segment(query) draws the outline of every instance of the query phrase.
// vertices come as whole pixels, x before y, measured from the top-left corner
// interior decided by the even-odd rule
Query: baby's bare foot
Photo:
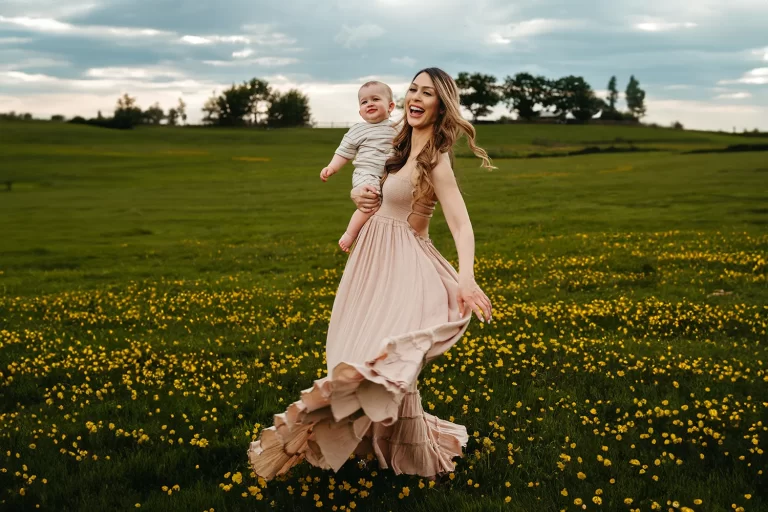
[[[348,253],[355,239],[356,238],[346,232],[345,232],[338,242],[340,247],[343,251]]]

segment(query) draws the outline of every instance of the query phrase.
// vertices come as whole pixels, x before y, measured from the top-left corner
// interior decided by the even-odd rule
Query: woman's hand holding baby
[[[352,190],[350,194],[351,198],[359,210],[364,213],[370,213],[378,209],[381,203],[381,198],[376,188],[370,185],[363,185]]]

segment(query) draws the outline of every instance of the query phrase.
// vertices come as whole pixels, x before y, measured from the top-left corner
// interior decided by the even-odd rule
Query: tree
[[[121,128],[126,129],[141,124],[143,119],[143,114],[141,109],[136,104],[136,98],[134,98],[125,93],[122,97],[118,99],[117,105],[113,116],[112,125],[116,128]]]
[[[214,92],[214,96],[209,97],[206,101],[202,109],[204,114],[203,118],[203,122],[207,124],[219,124],[219,116],[220,112],[218,104],[218,99]]]
[[[559,116],[564,118],[566,114],[570,112],[576,119],[583,121],[587,121],[599,112],[604,104],[595,95],[589,84],[581,77],[570,75],[559,79],[554,83],[552,89],[553,95],[553,99],[552,103],[555,109],[555,113]]]
[[[143,114],[144,122],[148,124],[159,125],[166,116],[164,110],[160,107],[159,103],[155,103],[155,104],[147,109]]]
[[[205,112],[204,121],[211,124],[234,126],[240,126],[248,124],[258,124],[266,113],[266,106],[270,97],[270,89],[266,81],[254,78],[239,85],[233,85],[217,96],[215,92],[213,97],[209,98],[203,108]]]
[[[58,115],[52,115],[51,117],[51,121],[54,122],[64,122],[65,120],[65,116],[56,114]]]
[[[545,108],[549,95],[549,82],[544,76],[534,76],[528,73],[519,73],[512,77],[507,77],[502,87],[504,101],[510,111],[517,111],[518,117],[530,121],[540,116],[541,110],[535,110],[535,106],[539,105]]]
[[[284,94],[276,92],[271,96],[271,102],[267,114],[267,125],[271,127],[296,127],[309,125],[311,117],[309,103],[309,98],[296,89],[293,89]]]
[[[251,124],[256,125],[262,124],[266,121],[269,107],[271,103],[272,93],[271,89],[266,81],[254,78],[249,83],[249,88],[251,92],[251,105],[248,118]]]
[[[182,123],[186,121],[187,117],[186,112],[186,104],[180,97],[177,107],[169,109],[167,116],[167,125],[174,126],[178,124],[180,119]]]
[[[608,95],[608,103],[610,111],[616,111],[616,102],[617,104],[619,94],[617,88],[617,81],[615,76],[612,76],[609,82],[608,87],[609,94]]]
[[[179,98],[177,107],[175,109],[178,115],[182,122],[182,123],[186,123],[187,119],[186,108],[186,104],[183,100],[182,98]]]
[[[11,120],[26,121],[33,120],[33,115],[30,113],[16,113],[15,111],[11,111],[7,113],[0,113],[0,120]]]
[[[478,118],[489,114],[494,106],[501,100],[501,96],[496,85],[496,77],[479,73],[469,74],[465,72],[460,72],[456,81],[460,95],[460,103],[472,113],[474,123]]]
[[[646,112],[646,108],[644,103],[645,97],[645,90],[641,89],[638,82],[633,75],[632,75],[626,89],[626,98],[627,106],[631,114],[636,118],[642,118]]]
[[[166,116],[167,124],[169,126],[176,126],[178,121],[179,117],[178,111],[174,108],[170,108]]]

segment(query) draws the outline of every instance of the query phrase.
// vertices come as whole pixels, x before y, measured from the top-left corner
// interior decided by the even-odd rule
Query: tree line
[[[234,84],[219,94],[215,92],[206,102],[203,108],[203,123],[212,126],[261,126],[271,128],[305,126],[311,123],[311,115],[308,97],[297,90],[293,89],[285,93],[273,90],[266,81],[254,78],[241,84]],[[157,103],[145,110],[138,107],[134,98],[125,93],[118,101],[113,117],[84,120],[76,118],[71,121],[115,128],[129,128],[143,124],[159,125],[164,123],[173,126],[186,121],[186,105],[180,98],[177,107],[169,109],[167,113]]]
[[[632,75],[625,89],[626,112],[617,108],[619,96],[616,76],[611,77],[608,86],[608,96],[605,100],[598,98],[588,82],[583,77],[571,75],[554,79],[522,72],[512,76],[507,76],[501,84],[494,75],[460,72],[456,80],[460,93],[461,104],[473,115],[473,122],[477,122],[478,118],[488,115],[496,105],[503,102],[510,111],[516,113],[519,119],[530,121],[546,116],[564,119],[570,113],[575,119],[585,122],[600,113],[601,119],[638,121],[646,114],[645,99],[645,92],[636,78]]]
[[[240,84],[234,84],[219,94],[214,91],[203,107],[203,123],[212,126],[258,126],[272,128],[306,126],[311,124],[311,114],[308,97],[294,88],[284,93],[273,90],[266,81],[255,78]],[[164,125],[173,126],[184,124],[187,119],[187,105],[182,99],[178,99],[178,104],[166,111],[157,103],[145,109],[138,106],[136,98],[126,93],[118,99],[112,116],[104,116],[100,110],[96,117],[87,119],[79,115],[71,119],[70,123],[91,125],[108,128],[129,129],[139,125]],[[31,113],[0,113],[0,120],[34,120]],[[54,115],[49,120],[57,122],[66,121],[63,115]]]
[[[588,82],[583,77],[571,75],[554,79],[523,72],[507,77],[499,84],[495,75],[461,72],[456,79],[462,105],[471,113],[473,122],[489,114],[496,105],[503,102],[519,119],[531,122],[543,117],[564,118],[569,114],[579,121],[585,122],[600,113],[601,119],[614,120],[638,121],[646,114],[645,93],[635,76],[631,76],[625,90],[626,111],[618,109],[619,94],[615,75],[608,83],[608,95],[606,99],[598,98]],[[273,128],[311,125],[311,114],[308,97],[295,88],[280,94],[263,79],[253,78],[240,84],[234,84],[218,94],[214,91],[203,106],[203,124],[211,126],[257,126]],[[69,122],[124,129],[140,125],[166,125],[173,126],[186,123],[188,106],[180,98],[177,105],[165,111],[157,102],[146,109],[139,108],[136,98],[126,93],[119,98],[111,117],[104,117],[100,111],[96,118],[86,119],[78,115]],[[31,120],[33,115],[12,113],[0,114],[0,119]],[[51,121],[64,121],[64,116],[52,116]],[[509,119],[503,116],[502,122]]]

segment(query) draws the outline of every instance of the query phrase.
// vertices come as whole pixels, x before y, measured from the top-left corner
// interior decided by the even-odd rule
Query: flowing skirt
[[[421,237],[403,220],[374,215],[363,228],[345,268],[334,303],[326,344],[327,376],[314,382],[285,412],[274,415],[274,426],[264,430],[258,440],[251,443],[247,453],[254,472],[267,480],[284,473],[304,459],[318,467],[338,471],[351,455],[363,456],[373,452],[382,468],[390,468],[395,472],[429,477],[453,471],[453,457],[461,456],[468,439],[466,428],[425,413],[415,384],[424,365],[449,350],[461,337],[469,324],[471,312],[460,315],[457,302],[458,274],[428,240]]]

